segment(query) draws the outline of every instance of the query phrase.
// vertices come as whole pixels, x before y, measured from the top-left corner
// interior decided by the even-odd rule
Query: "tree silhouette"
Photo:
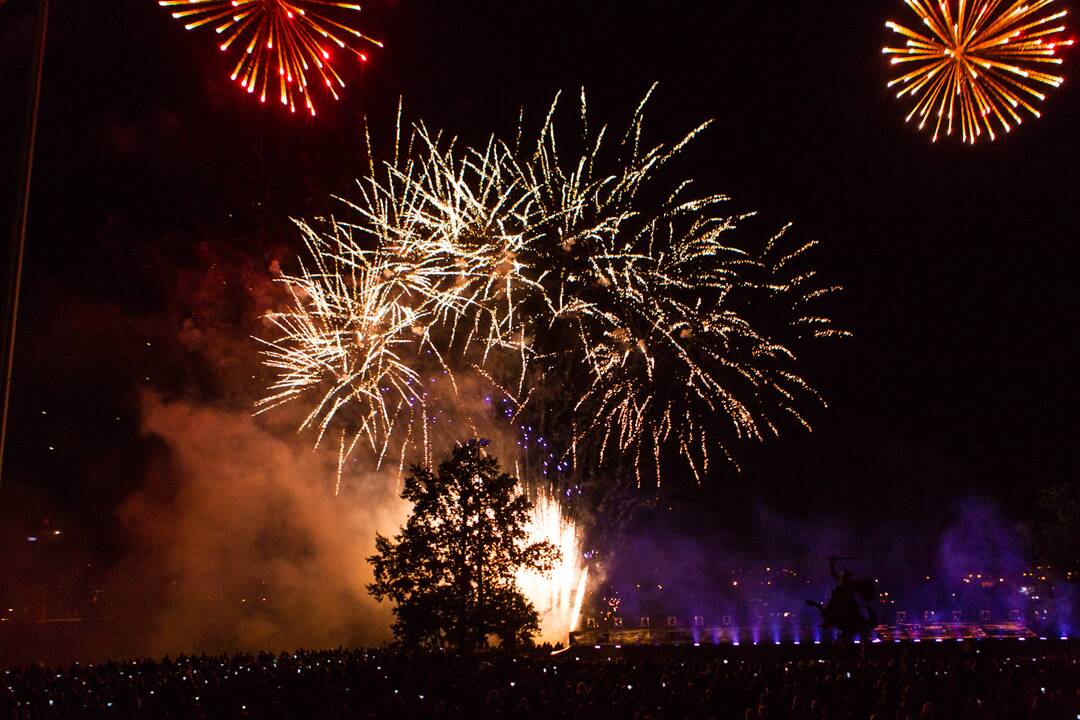
[[[483,451],[486,441],[471,440],[455,447],[450,458],[439,466],[438,473],[414,464],[400,496],[414,505],[411,516],[393,539],[376,534],[376,554],[370,557],[376,579],[367,588],[377,600],[390,599],[395,603],[394,637],[409,645],[450,645],[463,651],[481,647],[489,635],[498,636],[505,647],[529,641],[539,628],[537,611],[515,586],[515,574],[521,569],[549,572],[559,552],[548,542],[529,544],[525,527],[531,503],[519,490],[517,479],[501,471],[498,460]]]

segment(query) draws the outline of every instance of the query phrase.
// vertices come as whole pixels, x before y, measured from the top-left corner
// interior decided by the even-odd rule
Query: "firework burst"
[[[1057,48],[1073,45],[1073,41],[1063,39],[1065,10],[1052,11],[1053,0],[1019,0],[1012,2],[994,0],[904,0],[926,27],[921,33],[889,20],[886,27],[907,39],[903,48],[886,47],[882,50],[903,73],[887,84],[891,88],[899,86],[897,97],[911,96],[916,103],[905,120],[917,119],[920,130],[931,124],[935,142],[943,128],[949,136],[958,125],[963,141],[974,144],[984,131],[995,140],[995,126],[1006,132],[1022,122],[1024,111],[1040,118],[1040,113],[1033,103],[1046,99],[1040,88],[1061,86],[1064,77],[1045,71],[1062,63]]]
[[[802,265],[810,245],[791,251],[781,235],[754,248],[731,237],[742,219],[722,212],[723,195],[692,196],[689,178],[669,184],[657,180],[705,125],[671,145],[642,143],[644,100],[621,137],[602,126],[591,130],[582,94],[575,153],[556,142],[555,101],[534,144],[493,140],[473,149],[418,126],[403,139],[400,127],[391,161],[370,168],[351,207],[357,218],[321,235],[304,225],[317,268],[283,280],[303,289],[291,311],[274,319],[282,335],[269,342],[268,363],[279,375],[268,406],[310,395],[316,409],[308,419],[324,432],[345,415],[362,418],[342,430],[343,454],[365,436],[384,454],[388,442],[428,437],[432,404],[461,404],[460,378],[479,378],[499,397],[511,419],[531,413],[548,418],[536,424],[564,429],[558,443],[570,449],[559,465],[603,465],[614,459],[640,482],[646,468],[659,483],[662,457],[679,454],[699,480],[709,468],[710,454],[732,437],[761,439],[780,431],[783,416],[808,426],[798,405],[817,394],[797,372],[796,347],[810,339],[846,334],[810,307],[834,290]],[[419,380],[432,373],[445,379],[442,392],[415,391]]]
[[[365,62],[367,53],[356,46],[365,44],[382,47],[382,43],[363,34],[347,22],[347,14],[360,11],[360,5],[326,0],[159,0],[159,5],[172,8],[172,17],[183,22],[187,30],[210,26],[222,38],[219,47],[222,52],[236,51],[239,55],[231,75],[250,94],[258,93],[261,103],[275,94],[282,105],[294,112],[299,103],[315,116],[315,105],[310,93],[315,85],[322,85],[336,101],[345,82],[336,65],[335,53]]]
[[[417,337],[424,319],[422,310],[412,308],[407,290],[387,281],[389,267],[376,258],[357,252],[347,240],[348,231],[336,226],[326,237],[301,224],[315,268],[286,279],[293,298],[293,311],[267,315],[280,334],[278,340],[263,340],[265,365],[279,372],[269,395],[258,403],[266,410],[293,400],[306,400],[311,408],[301,427],[317,427],[320,441],[341,409],[347,406],[353,429],[348,438],[341,434],[343,460],[363,437],[381,457],[398,427],[410,428],[413,413],[424,404],[419,364],[415,361]]]

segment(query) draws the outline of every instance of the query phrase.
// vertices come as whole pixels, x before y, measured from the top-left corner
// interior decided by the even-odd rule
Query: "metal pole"
[[[7,299],[5,350],[6,354],[2,414],[0,421],[0,486],[2,486],[3,466],[7,440],[17,323],[31,191],[31,184],[48,24],[49,0],[41,0],[39,13],[34,63],[32,69],[23,152],[22,174],[13,235]]]

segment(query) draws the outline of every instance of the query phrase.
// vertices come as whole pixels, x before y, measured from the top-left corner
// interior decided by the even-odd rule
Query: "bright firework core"
[[[532,571],[520,571],[517,576],[518,587],[540,614],[541,642],[566,643],[570,632],[578,629],[580,612],[588,578],[588,568],[583,565],[582,540],[575,522],[565,515],[557,496],[542,490],[535,499],[527,527],[527,544],[549,542],[559,550],[559,559],[549,574]]]
[[[160,6],[177,8],[172,12],[173,18],[182,21],[188,30],[205,26],[213,28],[222,39],[218,46],[222,52],[237,51],[240,55],[230,76],[250,94],[259,93],[260,102],[266,102],[268,94],[277,94],[280,103],[295,112],[298,100],[315,116],[315,107],[311,95],[311,85],[322,85],[335,100],[339,99],[338,90],[345,87],[345,82],[335,66],[334,52],[349,54],[362,62],[367,60],[367,54],[350,43],[358,41],[381,47],[382,43],[366,36],[348,24],[347,17],[334,17],[360,11],[360,5],[328,0],[159,0]]]
[[[963,141],[974,144],[985,130],[994,141],[996,125],[1007,132],[1022,122],[1021,110],[1041,117],[1033,102],[1046,99],[1039,86],[1059,87],[1065,78],[1045,72],[1041,68],[1063,64],[1056,48],[1074,43],[1059,36],[1067,30],[1062,21],[1067,11],[1049,12],[1055,0],[1021,0],[1007,4],[997,0],[904,0],[926,27],[927,35],[889,20],[886,27],[907,39],[904,48],[885,47],[882,53],[892,56],[891,64],[911,69],[888,83],[888,87],[901,86],[896,97],[915,97],[915,106],[905,119],[918,118],[920,130],[932,123],[935,142],[942,128],[949,136],[958,125]]]

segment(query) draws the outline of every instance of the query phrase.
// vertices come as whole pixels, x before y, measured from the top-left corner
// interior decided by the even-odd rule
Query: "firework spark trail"
[[[662,447],[673,443],[698,479],[709,468],[709,448],[716,439],[714,414],[728,419],[736,436],[759,438],[779,431],[771,416],[777,409],[807,424],[796,408],[796,392],[810,389],[788,366],[796,359],[793,349],[757,328],[745,311],[754,311],[746,295],[758,294],[756,301],[794,311],[787,321],[796,336],[841,334],[826,321],[807,334],[808,319],[797,311],[806,290],[822,296],[836,289],[811,287],[814,274],[791,274],[782,262],[772,262],[778,238],[771,240],[760,254],[731,246],[725,239],[740,219],[717,214],[726,197],[719,195],[688,197],[689,180],[677,183],[662,202],[646,199],[657,194],[654,177],[709,124],[700,125],[674,145],[643,146],[642,127],[647,94],[614,151],[620,160],[605,173],[606,127],[589,136],[584,97],[581,106],[582,145],[590,149],[575,162],[561,163],[551,109],[527,172],[539,211],[543,259],[556,267],[546,275],[547,298],[559,298],[560,305],[549,304],[547,344],[556,345],[569,327],[579,340],[573,350],[580,366],[589,368],[592,380],[576,401],[578,431],[573,442],[587,440],[597,449],[601,462],[611,449],[630,459],[639,484],[644,456],[650,453],[658,482]]]
[[[527,537],[526,544],[549,542],[559,551],[559,558],[551,572],[520,571],[516,578],[518,587],[540,614],[541,641],[567,643],[569,632],[576,630],[588,577],[588,569],[584,564],[581,537],[574,521],[566,516],[557,497],[546,491],[541,491],[534,502],[526,529]]]
[[[933,123],[933,141],[937,140],[943,125],[948,136],[958,123],[963,141],[974,144],[984,130],[995,140],[995,124],[1007,132],[1022,122],[1021,109],[1039,118],[1041,114],[1031,102],[1046,99],[1038,86],[1060,87],[1064,77],[1042,71],[1040,66],[1063,64],[1056,50],[1061,46],[1072,46],[1073,40],[1059,39],[1067,27],[1057,23],[1067,15],[1067,11],[1048,12],[1055,0],[1019,0],[1005,4],[998,0],[958,0],[954,10],[954,0],[904,0],[919,17],[926,29],[920,33],[890,20],[885,26],[906,39],[904,48],[885,47],[883,51],[895,66],[913,67],[888,83],[888,87],[900,86],[897,97],[911,96],[916,102],[905,121],[918,117],[920,130],[929,122]]]
[[[282,279],[303,290],[290,312],[274,317],[282,336],[270,342],[267,363],[280,374],[267,406],[309,395],[317,402],[307,422],[325,432],[337,418],[349,424],[350,448],[364,435],[382,458],[390,444],[416,439],[428,458],[429,404],[456,403],[455,392],[423,393],[416,388],[425,373],[440,372],[454,389],[461,374],[484,378],[519,413],[529,412],[536,389],[557,387],[571,400],[549,410],[563,415],[572,431],[569,454],[576,460],[583,445],[599,464],[618,456],[640,483],[647,465],[660,477],[661,456],[669,450],[681,454],[698,480],[708,471],[712,447],[727,456],[723,436],[759,439],[779,433],[783,415],[809,426],[797,405],[818,395],[797,373],[796,347],[806,340],[846,334],[810,308],[838,288],[821,285],[814,272],[799,268],[812,244],[784,254],[783,231],[759,248],[738,247],[728,238],[743,218],[722,214],[723,195],[690,196],[688,179],[665,188],[656,178],[707,124],[672,145],[643,145],[644,98],[622,137],[613,141],[606,125],[591,132],[582,94],[580,153],[566,152],[556,140],[556,99],[531,150],[495,139],[473,149],[417,125],[402,147],[400,124],[393,159],[361,178],[359,198],[350,204],[357,218],[323,235],[303,225],[317,270]]]
[[[311,95],[311,86],[322,85],[335,100],[339,99],[338,90],[345,88],[345,82],[335,65],[332,52],[350,54],[362,62],[367,62],[367,53],[353,46],[356,41],[382,47],[382,43],[363,34],[348,23],[334,18],[362,10],[358,4],[328,0],[159,0],[160,6],[173,8],[172,17],[183,22],[188,30],[209,26],[223,39],[218,46],[223,53],[235,49],[240,55],[231,74],[249,94],[259,93],[260,102],[266,102],[268,95],[276,93],[281,104],[295,113],[298,98],[313,116],[316,111]]]
[[[393,259],[393,277],[413,282],[412,293],[423,298],[440,325],[449,329],[448,345],[460,342],[461,351],[468,352],[474,340],[482,343],[485,355],[493,349],[522,344],[514,317],[521,292],[543,291],[521,271],[525,268],[516,258],[525,248],[526,237],[510,228],[522,228],[529,220],[526,207],[527,195],[520,191],[520,181],[509,176],[504,149],[493,140],[482,150],[465,149],[459,158],[453,141],[443,143],[420,126],[412,140],[420,150],[400,165],[386,167],[385,179],[375,172],[360,182],[360,202],[348,203],[361,219],[351,227],[370,238]]]
[[[260,412],[303,398],[312,408],[300,428],[317,427],[319,443],[342,407],[350,407],[350,417],[358,427],[349,439],[341,434],[342,465],[360,438],[366,438],[375,452],[382,458],[396,431],[409,426],[423,400],[415,361],[415,338],[424,319],[423,312],[409,306],[407,292],[386,281],[387,266],[378,257],[355,253],[344,229],[336,226],[330,236],[321,236],[306,225],[301,225],[316,269],[282,279],[289,284],[294,300],[292,311],[267,316],[280,333],[278,340],[260,340],[264,345],[264,365],[279,372],[269,395],[259,402]]]

